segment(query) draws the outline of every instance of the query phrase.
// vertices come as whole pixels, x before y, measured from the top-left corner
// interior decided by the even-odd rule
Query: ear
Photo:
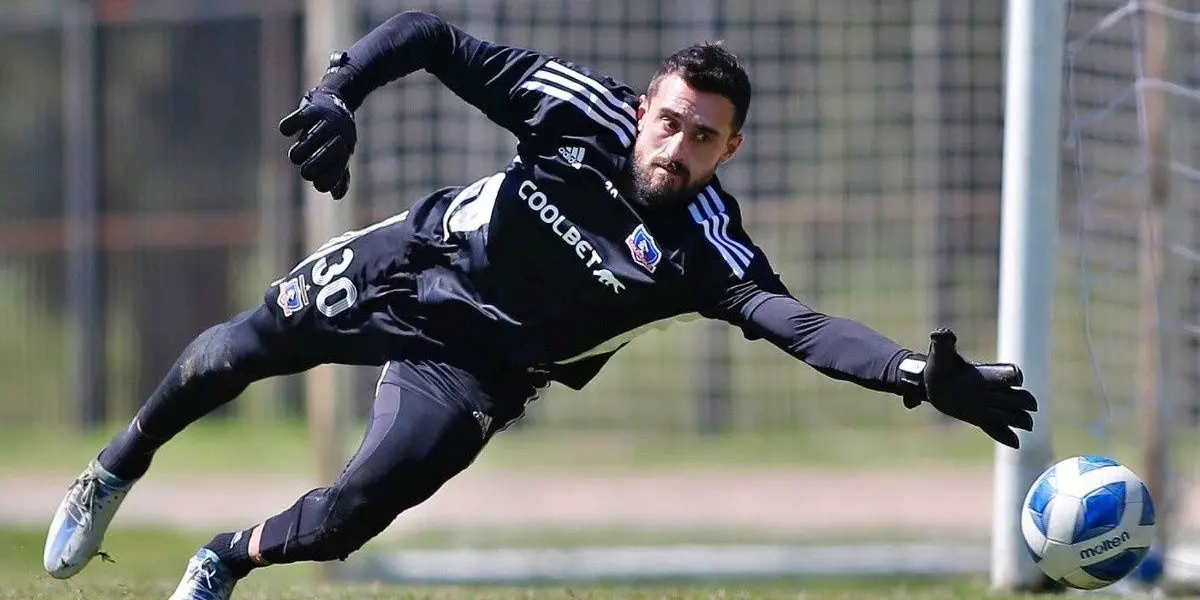
[[[639,96],[639,103],[635,110],[635,115],[637,123],[637,128],[640,132],[642,120],[648,108],[648,103],[649,101],[647,95],[643,94]]]
[[[740,132],[731,137],[727,143],[725,150],[719,160],[719,164],[723,164],[729,161],[736,153],[740,148],[744,140],[744,134]]]

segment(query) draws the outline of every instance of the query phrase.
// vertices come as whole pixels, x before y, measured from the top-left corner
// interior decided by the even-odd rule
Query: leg
[[[315,365],[318,360],[289,349],[298,345],[282,343],[289,340],[266,307],[241,314],[200,334],[187,346],[156,390],[138,412],[129,427],[117,435],[87,467],[69,488],[49,528],[43,557],[45,570],[55,578],[68,578],[81,571],[98,552],[106,529],[134,483],[147,471],[155,451],[191,423],[238,396],[250,383],[269,376],[302,371]]]
[[[415,288],[392,253],[405,247],[407,235],[396,226],[400,219],[383,221],[372,228],[335,238],[267,289],[263,304],[201,333],[184,350],[126,430],[116,435],[69,488],[48,531],[43,566],[53,577],[68,578],[79,572],[99,551],[104,533],[132,485],[147,472],[155,451],[190,424],[238,396],[250,383],[267,377],[301,372],[322,363],[382,364],[390,353],[403,349],[413,328],[397,318],[411,308],[404,299],[415,298]],[[397,311],[379,312],[379,305],[386,302]]]
[[[398,225],[404,220],[398,215],[367,228],[335,237],[267,289],[263,304],[201,334],[189,344],[125,432],[119,433],[97,459],[101,467],[122,480],[131,481],[144,475],[155,450],[190,424],[241,394],[252,382],[269,377],[302,372],[322,363],[380,365],[407,341],[403,335],[412,328],[379,308],[382,303],[404,311],[406,298],[415,298],[415,283],[401,273],[407,266],[394,258],[396,254],[403,256],[410,239]]]
[[[237,397],[253,382],[269,377],[302,372],[323,362],[320,356],[303,351],[304,345],[295,333],[284,331],[265,305],[208,329],[195,338],[183,351],[154,392],[139,410],[127,429],[117,434],[98,456],[97,463],[108,473],[124,481],[134,481],[146,473],[155,451],[194,422]]]
[[[341,476],[330,486],[309,491],[288,509],[246,530],[219,534],[192,559],[173,600],[208,598],[227,599],[237,581],[256,567],[297,562],[343,560],[381,532],[404,511],[429,499],[443,484],[470,465],[493,432],[492,420],[480,407],[496,406],[490,395],[496,391],[461,369],[433,361],[401,361],[387,364],[381,377],[365,437]]]

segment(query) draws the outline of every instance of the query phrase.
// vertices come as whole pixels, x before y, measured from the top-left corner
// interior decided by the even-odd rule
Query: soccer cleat
[[[221,562],[214,552],[206,548],[202,548],[189,560],[182,579],[169,600],[229,600],[237,580]]]
[[[76,480],[71,484],[55,515],[48,531],[44,552],[44,569],[54,578],[67,579],[81,571],[95,555],[102,555],[100,548],[106,530],[134,482],[121,480],[105,470],[94,459]]]

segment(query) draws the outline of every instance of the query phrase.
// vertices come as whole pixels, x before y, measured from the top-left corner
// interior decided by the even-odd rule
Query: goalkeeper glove
[[[299,135],[288,151],[288,159],[298,167],[302,178],[311,182],[317,191],[330,193],[335,200],[343,198],[348,191],[350,180],[349,161],[355,150],[357,140],[356,127],[353,113],[334,90],[318,85],[305,93],[297,109],[283,118],[279,124],[280,134],[289,137]],[[336,71],[347,59],[345,53],[335,53],[330,59],[330,72]]]
[[[1023,375],[1018,365],[1007,363],[972,363],[964,359],[956,349],[957,338],[951,330],[942,328],[932,332],[928,356],[915,355],[904,360],[901,365],[901,378],[907,385],[903,394],[905,407],[912,409],[926,401],[946,415],[978,427],[996,441],[1012,448],[1019,448],[1019,440],[1012,428],[1031,431],[1033,426],[1032,412],[1037,411],[1037,401],[1029,391],[1022,388]]]

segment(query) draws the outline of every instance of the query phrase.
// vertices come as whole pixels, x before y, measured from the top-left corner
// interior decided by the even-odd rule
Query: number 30
[[[322,287],[315,300],[315,305],[318,310],[327,317],[332,317],[350,308],[357,299],[357,291],[348,277],[336,277],[347,269],[354,257],[353,249],[345,248],[342,252],[340,261],[330,265],[325,257],[320,258],[313,267],[311,276],[314,284]],[[340,291],[345,294],[336,300],[332,300]]]

